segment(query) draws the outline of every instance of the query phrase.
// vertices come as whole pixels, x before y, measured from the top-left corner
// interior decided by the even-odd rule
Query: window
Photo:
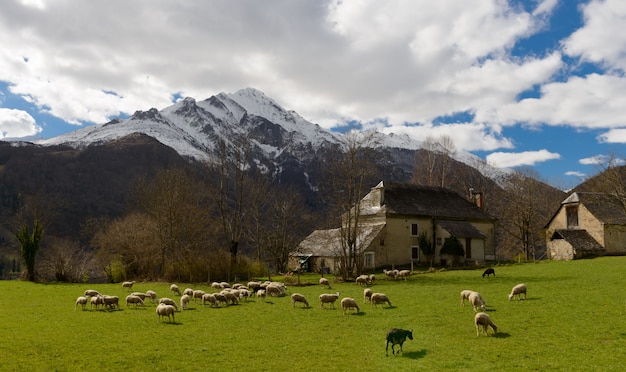
[[[385,242],[384,238],[381,237],[379,241],[379,245],[382,246],[386,245],[385,244]]]
[[[411,236],[418,236],[418,224],[416,223],[412,223],[411,226]]]
[[[375,259],[374,253],[372,252],[366,252],[364,255],[364,266],[367,268],[374,268],[375,262],[374,257]]]
[[[577,228],[578,226],[578,206],[568,206],[566,208],[567,228]]]
[[[419,260],[419,247],[417,246],[411,246],[411,256],[412,260],[416,261]]]

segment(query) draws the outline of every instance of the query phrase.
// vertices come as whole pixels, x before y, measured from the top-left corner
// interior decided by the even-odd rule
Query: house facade
[[[608,194],[588,192],[575,192],[568,196],[561,204],[557,211],[545,227],[548,257],[557,260],[569,260],[592,255],[626,255],[626,213],[620,203]]]
[[[465,251],[464,261],[481,262],[495,259],[494,227],[496,220],[483,211],[479,206],[453,191],[443,188],[406,184],[379,182],[361,201],[360,206],[359,235],[358,240],[363,252],[364,265],[366,269],[405,267],[415,264],[428,264],[432,258],[434,264],[450,265],[450,257],[440,255],[440,250],[447,238],[456,237],[461,243]],[[307,268],[311,271],[318,271],[322,267],[328,267],[327,271],[334,272],[338,264],[338,249],[341,245],[341,229],[315,231],[300,243],[298,251],[294,255],[300,262],[307,261],[311,263]],[[420,250],[418,236],[424,232],[431,243],[435,243],[435,256],[426,258]],[[320,266],[322,259],[325,266]]]

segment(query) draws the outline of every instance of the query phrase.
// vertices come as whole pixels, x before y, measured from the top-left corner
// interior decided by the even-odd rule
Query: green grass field
[[[482,270],[465,270],[415,274],[408,282],[384,280],[381,273],[371,289],[388,294],[393,304],[392,308],[363,305],[360,314],[343,315],[338,302],[335,309],[321,310],[318,297],[321,293],[340,291],[340,297],[355,297],[361,304],[363,288],[353,283],[335,283],[332,291],[322,289],[316,285],[288,288],[288,293],[301,292],[312,303],[310,308],[291,308],[290,297],[270,298],[264,303],[253,300],[224,308],[207,308],[191,303],[191,309],[175,313],[176,323],[158,322],[155,305],[147,301],[144,308],[124,308],[124,297],[128,294],[119,285],[39,284],[17,281],[0,281],[0,370],[16,371],[87,370],[200,370],[240,371],[327,370],[349,371],[420,370],[618,370],[626,360],[626,269],[626,257],[607,257],[590,260],[495,266],[497,278],[482,279]],[[487,311],[500,329],[495,335],[477,337],[473,321],[474,312],[470,306],[461,307],[459,292],[465,288],[480,292],[487,301]],[[74,300],[89,288],[120,297],[121,309],[112,311],[74,310]],[[413,329],[414,340],[406,340],[403,355],[385,357],[385,333],[392,327]],[[160,297],[170,297],[168,283],[137,283],[133,289],[138,291],[155,290]],[[507,301],[511,286],[522,282],[528,285],[528,300]],[[211,291],[208,285],[176,283],[182,288],[189,287]],[[319,276],[301,276],[303,282],[316,283]]]

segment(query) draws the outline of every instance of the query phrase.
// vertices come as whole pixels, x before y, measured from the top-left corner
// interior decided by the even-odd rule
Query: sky
[[[626,1],[620,0],[265,0],[132,0],[85,1],[81,0],[0,0],[0,140],[48,138],[151,108],[163,109],[185,96],[203,99],[249,87],[262,91],[280,105],[325,128],[341,132],[346,127],[409,135],[416,139],[451,137],[457,151],[469,151],[497,167],[533,170],[544,181],[566,190],[598,172],[607,157],[624,158],[626,131]]]

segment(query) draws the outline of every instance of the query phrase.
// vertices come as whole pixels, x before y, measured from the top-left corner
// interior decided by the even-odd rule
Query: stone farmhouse
[[[548,258],[559,260],[571,260],[587,256],[608,255],[626,255],[626,212],[621,204],[613,197],[605,193],[583,192],[575,192],[568,196],[561,204],[557,211],[545,226]]]
[[[455,237],[462,243],[465,253],[464,260],[472,263],[495,259],[494,226],[497,220],[482,210],[476,202],[471,201],[455,192],[444,188],[384,182],[380,181],[361,201],[357,244],[363,251],[364,269],[410,267],[414,264],[429,264],[429,258],[422,255],[419,246],[418,237],[421,232],[425,232],[429,240],[435,243],[435,253],[433,262],[444,266],[451,263],[451,258],[438,254],[446,238]],[[306,271],[335,272],[339,262],[339,249],[341,245],[341,228],[326,230],[316,230],[300,243],[298,249],[291,257],[290,267],[300,267]]]

